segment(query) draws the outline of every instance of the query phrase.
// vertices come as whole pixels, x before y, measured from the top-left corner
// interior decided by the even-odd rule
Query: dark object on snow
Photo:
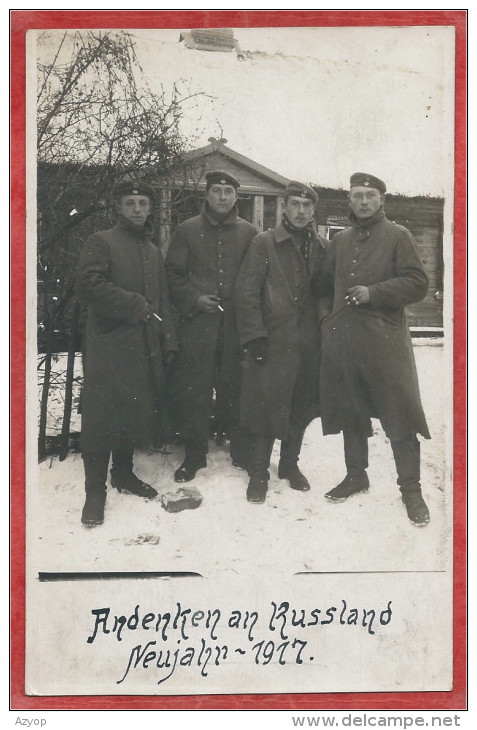
[[[169,512],[178,512],[187,509],[195,509],[201,504],[203,497],[197,488],[193,487],[182,487],[174,493],[170,492],[163,494],[161,498],[161,502],[164,509]]]

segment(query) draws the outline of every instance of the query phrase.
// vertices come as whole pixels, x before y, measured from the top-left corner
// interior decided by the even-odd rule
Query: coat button
[[[294,301],[297,302],[298,302],[298,297],[294,297]]]
[[[355,274],[356,273],[352,272],[351,271],[350,276],[355,276]]]

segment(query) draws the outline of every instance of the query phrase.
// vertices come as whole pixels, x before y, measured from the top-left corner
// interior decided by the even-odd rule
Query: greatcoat
[[[180,314],[179,333],[179,355],[178,362],[181,387],[180,406],[183,415],[181,431],[184,438],[206,443],[209,435],[209,417],[211,413],[212,391],[215,386],[217,399],[217,418],[225,432],[238,424],[238,402],[240,386],[240,349],[238,341],[232,292],[240,265],[251,240],[256,233],[255,227],[238,216],[237,207],[233,208],[225,220],[220,222],[210,216],[207,201],[200,214],[183,222],[175,231],[166,258],[166,270],[171,302]],[[197,299],[204,294],[219,296],[222,310],[212,314],[204,313],[196,307]]]
[[[169,302],[162,254],[148,238],[149,228],[138,226],[121,217],[115,227],[92,234],[84,245],[77,268],[77,292],[79,300],[88,307],[84,360],[85,381],[82,397],[82,423],[81,444],[83,451],[105,451],[119,445],[146,447],[157,438],[159,400],[164,379],[164,360],[167,352],[177,350],[177,341]],[[152,317],[146,322],[142,321],[147,302],[162,321]]]
[[[372,434],[370,417],[378,417],[390,440],[402,440],[417,432],[430,439],[420,397],[418,380],[411,340],[404,307],[423,298],[428,290],[428,279],[415,242],[410,232],[404,227],[390,222],[381,210],[362,224],[351,213],[349,219],[352,226],[334,235],[329,248],[329,274],[334,283],[333,311],[322,323],[321,395],[321,415],[324,434],[338,433],[345,427],[359,428],[368,435]],[[365,305],[348,305],[345,298],[348,288],[360,285],[369,287],[370,303]]]
[[[315,233],[307,265],[292,235],[281,224],[274,229],[260,234],[252,241],[237,278],[234,296],[240,342],[242,347],[254,339],[266,337],[268,342],[268,355],[264,363],[259,365],[248,353],[243,362],[241,402],[241,425],[252,432],[285,440],[289,437],[291,425],[305,428],[311,420],[319,415],[318,380],[320,344],[320,303],[313,291],[313,282],[323,265],[327,242]]]

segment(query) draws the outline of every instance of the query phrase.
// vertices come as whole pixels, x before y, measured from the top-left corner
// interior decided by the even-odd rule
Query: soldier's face
[[[284,204],[284,209],[286,213],[287,217],[291,224],[298,228],[304,228],[312,220],[314,212],[314,204],[310,199],[297,196],[290,196]]]
[[[221,216],[227,215],[232,209],[237,199],[237,191],[233,186],[224,184],[212,184],[206,194],[206,199],[212,212]]]
[[[366,219],[370,217],[379,210],[384,203],[384,195],[377,189],[364,186],[357,186],[351,188],[349,195],[349,200],[352,211],[358,219]]]
[[[151,204],[148,196],[138,195],[125,195],[127,196],[122,196],[118,204],[118,212],[125,218],[138,225],[144,226],[145,223],[151,211]]]

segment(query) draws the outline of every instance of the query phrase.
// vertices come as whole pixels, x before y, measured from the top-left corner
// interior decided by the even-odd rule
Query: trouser
[[[202,343],[194,340],[193,344],[184,334],[179,359],[181,397],[181,430],[185,444],[189,442],[196,451],[204,451],[203,443],[207,454],[207,444],[209,439],[212,412],[215,416],[217,435],[226,435],[233,441],[233,434],[238,432],[239,424],[239,407],[241,376],[240,350],[237,338],[233,333],[236,327],[229,321],[226,325],[224,313],[221,319],[215,343],[212,347],[206,337]],[[213,402],[213,394],[215,390],[215,406]]]
[[[233,426],[230,431],[229,437],[230,439],[230,455],[232,460],[245,463],[248,457],[250,449],[250,441],[251,435],[247,430],[238,426]]]
[[[208,449],[208,445],[206,441],[201,441],[194,439],[187,439],[184,441],[185,453],[185,458],[184,463],[193,468],[204,465],[206,460],[206,456]]]
[[[292,425],[290,430],[289,437],[285,440],[281,442],[280,457],[280,461],[290,466],[297,464],[299,457],[305,431],[304,428]]]
[[[230,442],[230,456],[234,461],[243,462],[248,458],[250,438],[248,431],[237,426],[233,426],[229,434]],[[192,467],[204,463],[208,450],[208,446],[207,442],[194,439],[185,439],[184,443],[185,449],[185,462]]]
[[[98,452],[83,452],[82,455],[84,465],[85,477],[85,488],[86,492],[105,491],[106,485],[107,474],[111,451],[110,450]],[[133,457],[134,449],[130,447],[116,447],[112,449],[112,469],[118,471],[124,471],[131,472],[133,465]]]
[[[416,491],[420,489],[420,443],[416,435],[412,434],[408,438],[400,440],[390,440],[398,476],[397,482],[402,492]],[[360,477],[368,466],[368,438],[358,429],[344,428],[343,433],[345,461],[348,474],[353,477]]]
[[[406,439],[399,441],[391,441],[391,445],[393,450],[398,476],[397,482],[403,494],[418,491],[420,491],[420,443],[415,434]]]
[[[345,461],[348,475],[352,477],[360,477],[368,467],[368,439],[366,435],[358,429],[345,428],[343,431],[344,451]]]
[[[269,479],[269,474],[268,470],[275,437],[257,434],[250,434],[250,440],[248,466],[249,475],[267,480]],[[300,427],[292,426],[288,438],[281,442],[280,457],[280,461],[290,465],[296,464],[298,461],[305,429]]]

